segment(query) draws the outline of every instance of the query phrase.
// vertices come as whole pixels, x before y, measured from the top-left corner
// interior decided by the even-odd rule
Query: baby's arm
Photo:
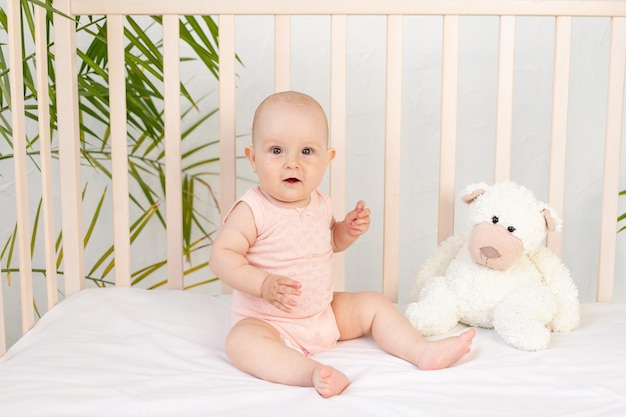
[[[355,209],[347,214],[343,221],[332,224],[332,242],[334,252],[339,252],[348,248],[357,238],[368,230],[370,222],[370,210],[365,207],[365,203],[362,201],[358,201]]]
[[[245,256],[251,246],[256,240],[256,228],[251,210],[247,204],[241,203],[232,210],[221,231],[212,246],[210,257],[210,265],[213,272],[223,281],[233,289],[264,299],[283,311],[290,312],[297,304],[293,297],[300,295],[301,284],[291,278],[270,274],[249,264]]]

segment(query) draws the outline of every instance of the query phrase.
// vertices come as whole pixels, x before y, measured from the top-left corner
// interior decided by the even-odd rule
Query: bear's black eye
[[[499,218],[497,216],[493,216],[492,219],[491,218],[493,224],[497,224],[499,222]]]
[[[512,226],[509,226],[507,229],[509,233],[511,233],[515,232],[516,228]]]

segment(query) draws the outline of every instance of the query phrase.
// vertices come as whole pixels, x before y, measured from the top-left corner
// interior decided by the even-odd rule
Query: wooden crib
[[[621,415],[626,411],[626,370],[622,356],[626,349],[626,303],[610,304],[624,274],[618,224],[622,152],[626,63],[626,0],[539,1],[505,0],[423,0],[220,1],[54,0],[54,29],[58,158],[50,152],[49,101],[45,94],[39,95],[39,161],[42,190],[41,220],[33,225],[33,209],[29,191],[30,159],[26,131],[30,128],[23,96],[22,50],[19,0],[7,0],[9,68],[13,147],[22,338],[0,359],[0,415],[196,415],[249,415],[286,414],[379,415]],[[346,183],[353,177],[346,156],[350,154],[348,109],[353,91],[348,88],[349,26],[355,16],[376,16],[385,21],[382,135],[371,139],[384,153],[381,171],[371,174],[382,179],[378,251],[360,252],[360,256],[381,259],[378,289],[394,302],[405,300],[400,277],[406,275],[400,265],[407,214],[407,161],[406,116],[413,91],[404,84],[410,18],[431,16],[440,20],[440,80],[438,102],[430,105],[439,120],[437,154],[425,156],[436,161],[437,176],[423,179],[434,191],[435,218],[416,220],[420,226],[434,223],[432,247],[457,231],[460,213],[454,209],[464,182],[518,180],[512,173],[515,122],[516,24],[525,17],[547,18],[554,26],[554,56],[549,108],[549,133],[542,140],[548,150],[546,174],[535,178],[547,200],[564,217],[565,231],[577,218],[566,202],[580,210],[599,213],[592,240],[586,233],[565,235],[568,240],[585,240],[585,253],[570,253],[570,259],[591,255],[597,272],[595,300],[584,300],[582,328],[568,335],[555,335],[553,345],[542,354],[513,351],[485,329],[480,329],[474,353],[454,368],[436,373],[416,371],[395,358],[386,358],[370,339],[348,342],[320,359],[346,366],[353,383],[344,395],[326,402],[307,389],[274,386],[242,374],[230,366],[221,348],[228,325],[228,288],[220,296],[177,291],[146,291],[131,287],[131,224],[136,220],[130,207],[123,24],[127,15],[162,16],[165,179],[165,214],[168,288],[184,289],[183,211],[181,161],[180,16],[212,15],[219,26],[219,205],[223,214],[244,190],[238,178],[238,126],[238,104],[238,59],[245,61],[236,42],[236,30],[242,16],[266,16],[274,20],[274,83],[264,91],[294,89],[292,34],[294,16],[316,16],[328,20],[329,78],[327,90],[319,91],[330,120],[330,143],[337,151],[327,183],[337,217],[353,205]],[[106,15],[109,73],[111,176],[115,288],[86,290],[81,142],[76,61],[76,27],[67,16]],[[604,134],[590,140],[602,156],[601,197],[580,201],[568,196],[566,178],[576,167],[567,161],[576,86],[571,80],[572,29],[579,19],[604,19],[611,40],[606,61]],[[490,178],[474,178],[457,164],[466,151],[459,141],[459,65],[464,19],[487,16],[497,20],[497,55],[494,83],[493,137],[487,140]],[[34,305],[32,232],[38,226],[44,235],[46,302]],[[36,61],[45,62],[47,38],[44,8],[36,7]],[[335,258],[336,290],[347,289],[346,254]],[[4,324],[17,318],[0,307],[0,352],[7,350]],[[56,235],[62,231],[63,278],[58,280]],[[560,255],[565,240],[557,233],[548,236],[547,246]],[[40,65],[35,78],[40,91],[48,86],[48,67]],[[168,338],[153,329],[161,319]],[[521,160],[517,164],[531,170],[532,160]],[[106,335],[88,329],[91,322]],[[154,368],[170,360],[171,368]],[[191,344],[183,345],[170,339],[179,338]],[[56,363],[55,355],[70,355]],[[60,198],[53,190],[60,183]],[[102,358],[103,367],[92,367]]]

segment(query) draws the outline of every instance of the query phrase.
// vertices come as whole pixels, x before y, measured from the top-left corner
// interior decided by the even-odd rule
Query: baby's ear
[[[488,186],[484,183],[475,183],[477,184],[472,184],[466,187],[464,191],[464,195],[462,196],[462,200],[467,204],[472,203],[476,198],[485,193]]]
[[[334,158],[336,154],[336,150],[333,148],[328,148],[327,151],[327,163],[330,163]]]
[[[254,148],[251,146],[247,146],[244,148],[244,152],[246,157],[249,161],[255,173],[256,173],[255,156],[254,152]]]

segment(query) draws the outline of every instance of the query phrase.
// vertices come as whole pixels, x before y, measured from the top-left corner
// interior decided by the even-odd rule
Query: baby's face
[[[327,166],[334,156],[334,150],[327,148],[327,126],[325,116],[320,109],[306,102],[293,102],[279,101],[267,104],[255,122],[253,146],[246,149],[246,154],[259,178],[261,189],[267,198],[274,204],[284,207],[302,207],[307,205],[311,194],[320,184]]]

